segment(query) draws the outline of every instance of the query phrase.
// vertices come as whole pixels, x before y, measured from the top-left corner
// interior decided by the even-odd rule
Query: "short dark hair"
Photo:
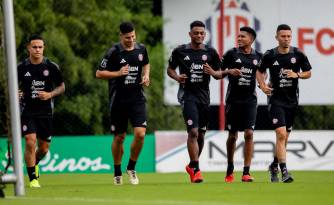
[[[204,27],[205,29],[205,25],[202,21],[197,20],[193,21],[190,25],[190,30],[192,30],[192,28],[197,27]]]
[[[44,43],[44,40],[41,35],[37,34],[33,34],[29,37],[28,42],[30,45],[31,41],[36,40],[42,40]]]
[[[289,25],[285,24],[281,24],[279,25],[278,26],[276,31],[278,34],[279,31],[284,30],[290,30],[291,32],[291,27]]]
[[[134,25],[130,22],[122,22],[119,27],[121,33],[124,34],[129,33],[135,30]]]
[[[243,27],[242,28],[241,26],[240,31],[244,31],[250,34],[251,34],[251,35],[255,41],[257,35],[255,30],[253,28],[246,26]]]

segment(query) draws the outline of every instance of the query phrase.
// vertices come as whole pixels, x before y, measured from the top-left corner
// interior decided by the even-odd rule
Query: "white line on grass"
[[[141,200],[133,199],[135,200],[126,199],[122,200],[120,199],[116,199],[106,198],[108,199],[100,198],[86,198],[72,197],[70,198],[62,197],[47,198],[41,197],[19,197],[9,196],[5,198],[7,199],[14,200],[27,200],[31,201],[38,200],[42,200],[43,202],[50,201],[60,201],[67,202],[98,203],[118,203],[139,204],[146,204],[144,205],[155,204],[153,205],[159,204],[164,205],[162,204],[171,205],[236,205],[235,203],[230,203],[218,202],[209,202],[187,201],[165,200]],[[243,204],[239,204],[237,205],[242,205]]]

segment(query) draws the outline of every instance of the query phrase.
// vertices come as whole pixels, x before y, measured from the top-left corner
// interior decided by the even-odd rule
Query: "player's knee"
[[[135,140],[138,141],[144,141],[145,133],[146,132],[138,132],[140,133],[136,133],[135,136]]]
[[[26,138],[25,145],[26,149],[31,150],[35,150],[36,143],[36,139],[30,138]]]
[[[196,128],[192,128],[188,133],[188,137],[192,139],[198,139],[198,134],[199,136],[198,132],[198,129]]]
[[[244,135],[244,139],[247,140],[252,140],[253,138],[253,130],[246,130]]]
[[[125,135],[121,134],[117,135],[115,135],[114,139],[117,144],[123,144],[125,139]]]

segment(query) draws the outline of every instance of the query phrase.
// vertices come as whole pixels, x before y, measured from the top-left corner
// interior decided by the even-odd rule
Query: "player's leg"
[[[246,129],[244,133],[245,144],[244,149],[244,164],[242,180],[244,182],[251,182],[255,179],[250,175],[250,167],[253,154],[254,145],[253,140],[253,129]]]
[[[238,136],[238,131],[233,130],[229,130],[228,134],[228,138],[226,142],[227,156],[227,160],[228,164],[226,173],[225,182],[230,183],[231,183],[234,181],[234,177],[233,173],[234,171],[234,155],[236,147],[236,143]]]
[[[37,138],[36,130],[36,126],[34,118],[31,116],[26,115],[28,116],[23,115],[21,119],[22,127],[22,133],[25,137],[25,144],[24,157],[29,178],[30,182],[30,187],[33,188],[39,188],[40,186],[37,180],[36,172],[35,169],[35,165],[36,161],[35,154]]]
[[[201,154],[204,146],[205,136],[205,134],[207,130],[209,121],[209,117],[210,109],[209,105],[205,104],[198,104],[199,116],[199,124],[197,141],[199,150],[198,152],[198,156],[199,158]]]
[[[257,105],[255,104],[250,104],[252,105],[242,106],[243,108],[242,110],[244,114],[239,116],[243,116],[241,120],[243,125],[242,127],[244,130],[244,138],[245,142],[244,151],[244,164],[242,180],[244,182],[250,182],[254,181],[254,179],[250,174],[250,170],[251,162],[253,155],[254,145],[253,140],[253,136],[255,125],[257,109]]]
[[[41,117],[35,118],[37,133],[37,137],[38,147],[35,154],[36,158],[35,171],[37,178],[39,178],[40,172],[39,167],[39,163],[45,156],[48,153],[53,133],[52,117],[50,116],[43,116],[45,117]]]
[[[286,135],[284,131],[286,126],[284,109],[280,106],[274,105],[268,105],[269,116],[271,120],[272,125],[275,130],[276,136],[276,142],[273,162],[269,165],[269,169],[270,177],[271,182],[279,182],[278,174],[279,172],[279,158],[277,150],[279,150],[282,152],[282,148],[278,148],[278,144],[282,142],[282,141],[279,140],[283,140],[283,143],[285,145]],[[279,127],[280,129],[276,131]]]
[[[145,102],[137,102],[133,104],[132,104],[129,112],[130,120],[134,129],[134,138],[132,144],[131,143],[130,158],[127,167],[127,173],[129,176],[130,183],[135,185],[139,183],[139,180],[137,175],[135,169],[136,164],[141,151],[144,144],[144,139],[146,134],[147,120],[146,107]]]
[[[190,176],[190,180],[194,183],[198,183],[203,181],[199,167],[199,152],[198,137],[199,133],[198,128],[199,113],[198,108],[195,102],[191,102],[187,101],[184,103],[183,114],[184,118],[187,128],[188,134],[187,143],[187,147],[190,160],[190,163],[186,166],[186,170]]]
[[[236,147],[236,143],[238,136],[238,129],[239,125],[237,117],[240,115],[237,111],[238,109],[235,104],[227,104],[225,108],[225,114],[226,130],[228,130],[228,137],[226,142],[227,158],[227,164],[228,162],[227,169],[225,178],[225,182],[230,183],[234,182],[234,177],[233,173],[234,169],[234,154]]]
[[[123,107],[126,107],[119,104],[114,104],[111,109],[110,121],[111,123],[111,132],[114,136],[111,147],[113,160],[114,162],[114,184],[116,185],[120,185],[123,183],[122,178],[122,174],[121,167],[122,157],[124,153],[124,149],[123,144],[125,139],[127,126],[127,110]]]

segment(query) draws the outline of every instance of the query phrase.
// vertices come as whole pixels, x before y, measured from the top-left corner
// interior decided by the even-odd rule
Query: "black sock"
[[[248,166],[244,166],[243,171],[243,175],[250,175],[249,171],[250,169],[250,167]]]
[[[129,160],[127,167],[127,170],[135,170],[136,162],[138,161],[134,161],[130,159]]]
[[[195,173],[200,170],[199,167],[199,161],[190,161],[189,166],[190,168],[194,168],[194,173]]]
[[[39,162],[43,159],[46,154],[36,154],[36,164],[37,166]]]
[[[30,181],[34,180],[32,179],[37,179],[35,171],[35,166],[31,167],[27,167],[27,171],[29,178]]]
[[[114,176],[122,176],[121,165],[114,165]]]
[[[233,161],[231,164],[230,161],[228,164],[226,176],[227,174],[227,176],[232,174],[234,170],[234,166]]]
[[[273,167],[278,168],[278,163],[279,165],[278,161],[278,158],[276,157],[274,157],[274,159],[270,166]]]
[[[279,164],[282,174],[285,174],[287,171],[286,163],[279,163]]]

